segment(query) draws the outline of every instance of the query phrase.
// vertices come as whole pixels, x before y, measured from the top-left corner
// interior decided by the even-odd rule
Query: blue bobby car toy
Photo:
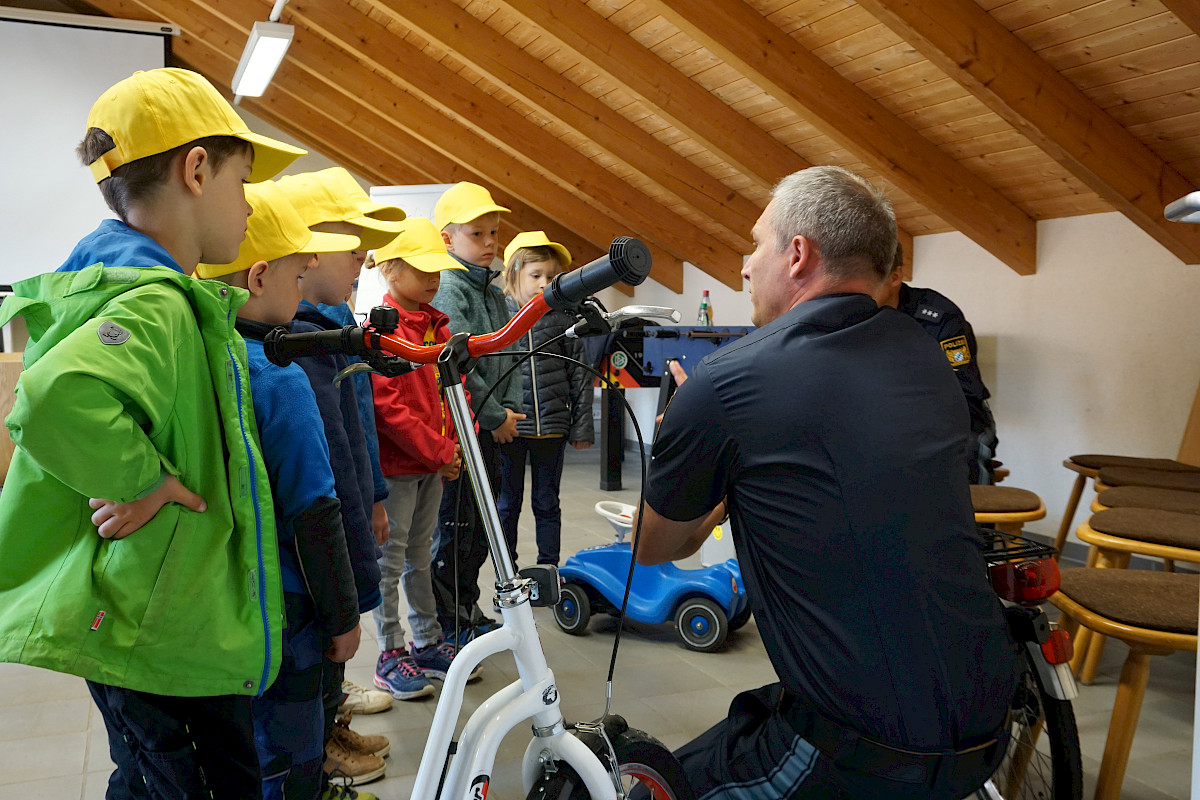
[[[661,624],[672,620],[686,648],[704,652],[716,651],[725,641],[729,631],[743,627],[751,613],[736,559],[730,559],[699,569],[682,569],[670,563],[652,567],[636,565],[626,613],[630,619],[646,624]],[[617,540],[611,544],[584,549],[568,559],[558,572],[564,581],[560,603],[553,608],[556,622],[567,634],[584,634],[593,612],[619,614],[632,554],[631,544],[624,540],[632,527],[633,506],[603,500],[596,505],[596,511],[614,526]]]

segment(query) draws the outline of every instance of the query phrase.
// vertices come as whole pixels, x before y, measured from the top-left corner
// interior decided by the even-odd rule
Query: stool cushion
[[[1095,531],[1115,536],[1145,542],[1200,551],[1200,515],[1182,513],[1152,509],[1122,507],[1102,510],[1093,515],[1088,522]]]
[[[1168,471],[1193,472],[1200,472],[1200,467],[1186,464],[1172,459],[1154,458],[1147,458],[1098,454],[1082,454],[1070,456],[1070,461],[1087,468],[1096,470],[1112,466],[1158,469]]]
[[[1062,570],[1060,591],[1080,605],[1103,617],[1135,627],[1196,635],[1200,608],[1200,575],[1128,569],[1084,568]]]
[[[1031,491],[1014,487],[1005,487],[993,485],[971,485],[970,490],[973,507],[976,513],[1011,513],[1035,511],[1043,505],[1039,496]]]
[[[1127,485],[1144,486],[1176,490],[1200,492],[1200,472],[1184,472],[1128,467],[1114,466],[1101,468],[1098,473],[1098,479],[1109,487]]]
[[[1200,515],[1200,493],[1140,486],[1119,486],[1101,492],[1096,498],[1103,505],[1110,508],[1127,507],[1157,509],[1174,512]]]

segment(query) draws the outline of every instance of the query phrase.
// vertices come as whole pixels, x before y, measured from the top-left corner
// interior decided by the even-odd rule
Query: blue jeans
[[[136,797],[157,800],[243,799],[261,797],[261,784],[253,737],[250,698],[232,695],[209,697],[175,697],[156,695],[88,681],[87,685],[106,723],[111,757],[116,766],[108,782],[107,800],[131,800]]]
[[[527,459],[532,469],[531,492],[531,504],[535,519],[535,529],[538,552],[537,563],[557,565],[560,557],[561,515],[559,500],[560,487],[567,441],[565,437],[530,438],[517,436],[511,443],[500,445],[501,459],[501,489],[496,502],[504,535],[515,564],[516,562],[517,526],[523,500],[525,468]]]
[[[261,697],[254,698],[251,704],[254,723],[255,742],[262,774],[261,797],[266,800],[316,800],[323,790],[322,773],[324,758],[323,668],[325,635],[317,626],[313,601],[307,596],[289,592],[284,594],[286,619],[281,666],[276,680]]]

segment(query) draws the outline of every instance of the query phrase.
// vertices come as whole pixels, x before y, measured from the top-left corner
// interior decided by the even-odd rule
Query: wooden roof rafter
[[[405,162],[438,183],[462,180],[491,183],[492,173],[477,171],[471,164],[416,137],[394,123],[394,115],[387,114],[388,103],[368,104],[338,81],[342,69],[354,69],[348,59],[315,36],[298,29],[297,39],[309,38],[304,47],[343,66],[315,77],[311,69],[289,57],[280,68],[280,88],[264,100],[252,101],[250,106],[271,104],[279,94],[293,98],[285,113],[301,122],[304,128],[322,130],[322,120],[331,126],[322,138],[331,142],[340,137],[368,141],[394,159]],[[222,14],[213,14],[200,3],[188,3],[185,10],[167,0],[97,0],[92,4],[112,15],[152,17],[173,22],[185,30],[175,49],[177,56],[209,75],[219,86],[236,66],[249,26]],[[520,195],[499,191],[494,195],[523,220],[521,227],[532,224],[560,237],[569,248],[574,242],[582,253],[604,252],[613,237],[625,232],[621,224],[594,213],[574,195],[549,182],[519,162],[504,163],[500,152],[488,164],[498,164],[503,175],[515,173],[521,186],[548,205],[581,213],[581,224],[570,232]],[[471,141],[469,132],[427,107],[419,126],[434,138],[463,137],[472,147],[487,148],[483,140]],[[379,97],[395,89],[378,76],[362,69],[350,85]],[[682,263],[649,242],[656,272],[682,276]]]
[[[1036,226],[1032,219],[983,180],[937,148],[899,118],[741,0],[643,0],[664,17],[852,153],[900,189],[946,220],[1019,274],[1033,274],[1036,269]]]
[[[553,118],[591,140],[614,157],[621,160],[725,228],[742,248],[750,246],[748,233],[762,208],[620,115],[604,103],[467,12],[442,0],[367,0],[376,8],[432,41],[545,116]]]
[[[554,170],[547,175],[589,203],[596,210],[620,221],[627,231],[652,242],[681,259],[686,259],[729,285],[740,289],[742,254],[681,217],[538,126],[532,125],[521,115],[444,65],[426,56],[416,46],[395,36],[384,25],[363,16],[353,26],[325,3],[294,0],[286,7],[284,19],[306,30],[338,47],[359,69],[380,74],[465,128],[490,140],[493,150],[502,148],[537,171],[552,163]],[[681,286],[681,280],[660,271],[666,283]],[[520,190],[509,181],[506,187],[518,195]],[[405,113],[415,111],[410,104]]]
[[[936,65],[1133,222],[1186,263],[1200,263],[1200,228],[1168,222],[1163,215],[1164,205],[1196,188],[999,22],[970,0],[857,0],[864,7]],[[1200,26],[1200,7],[1189,0],[1176,1]]]

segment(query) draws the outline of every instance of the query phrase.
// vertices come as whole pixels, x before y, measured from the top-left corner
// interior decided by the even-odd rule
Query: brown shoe
[[[374,755],[357,753],[348,749],[340,738],[335,734],[325,746],[326,758],[323,770],[328,774],[348,777],[354,785],[367,783],[382,777],[387,769],[383,758]]]
[[[341,742],[348,751],[365,755],[372,755],[382,758],[390,754],[390,741],[385,735],[366,735],[353,731],[349,726],[351,718],[348,714],[336,721],[332,730],[332,738]]]

